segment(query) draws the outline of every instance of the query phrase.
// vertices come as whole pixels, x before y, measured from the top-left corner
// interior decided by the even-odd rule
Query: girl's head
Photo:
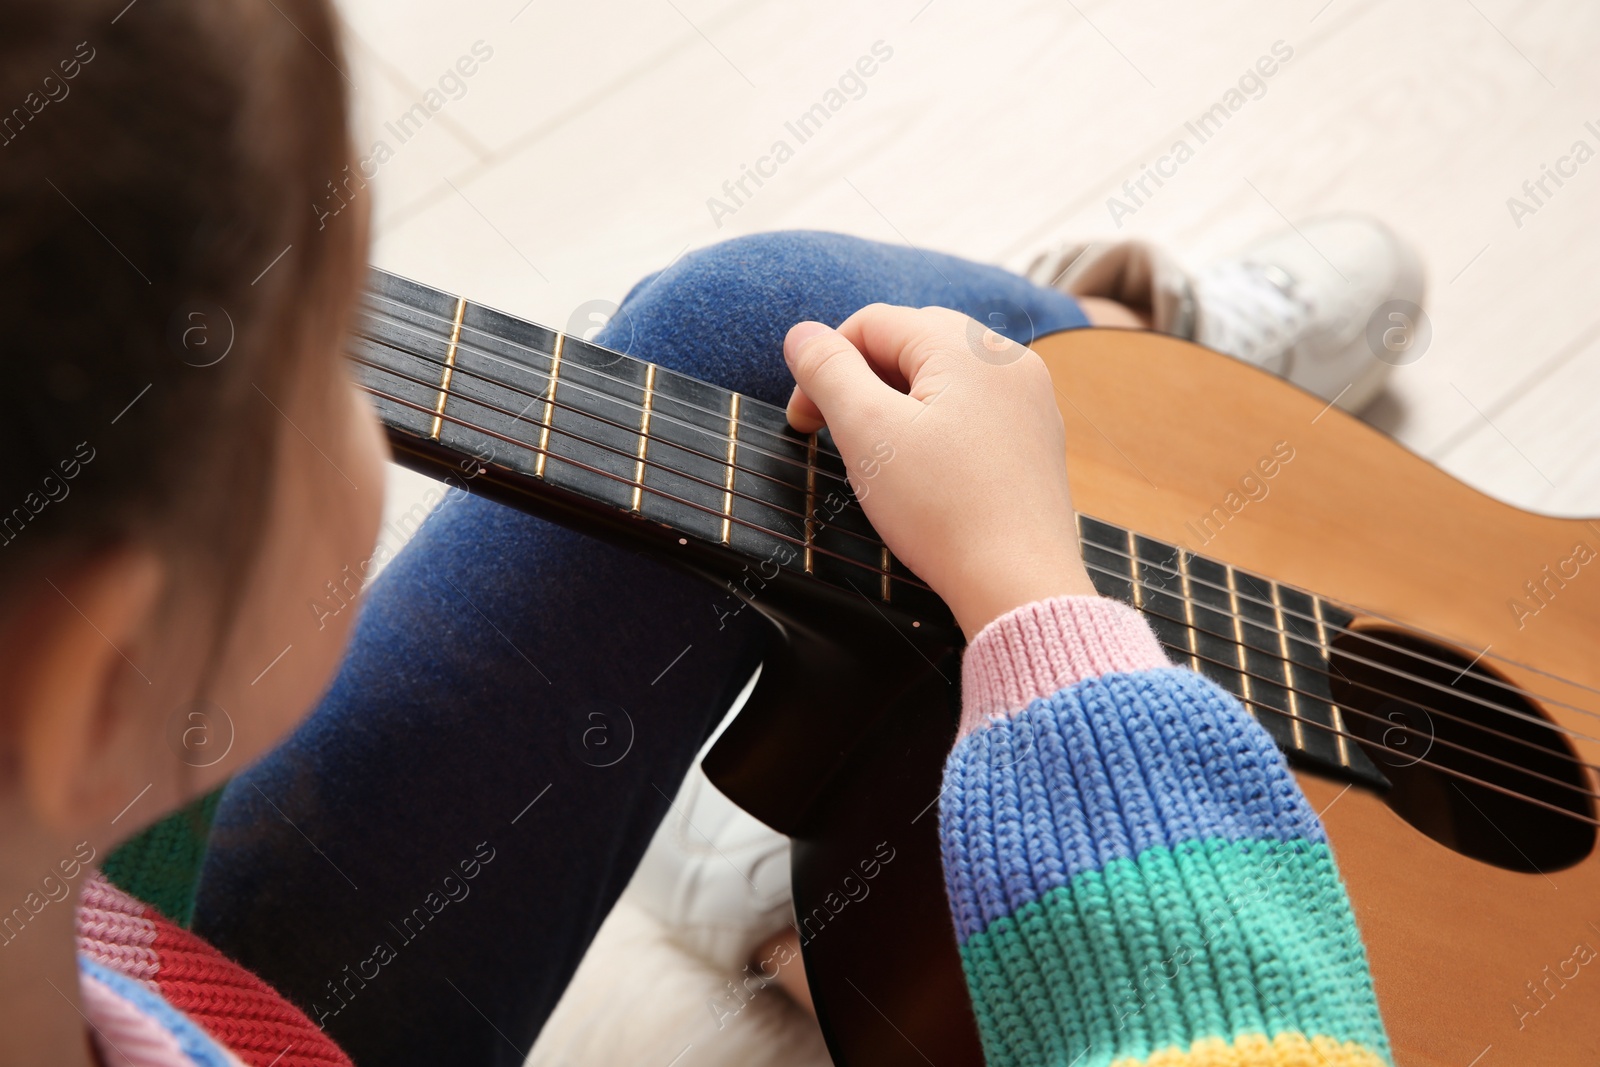
[[[0,7],[0,315],[7,409],[0,434],[0,833],[112,840],[217,780],[279,738],[326,686],[351,622],[352,575],[370,552],[381,506],[383,446],[373,417],[344,372],[341,342],[364,271],[366,205],[329,217],[318,209],[351,158],[343,61],[332,12],[320,0],[17,0]],[[110,821],[149,785],[149,790],[114,828]]]

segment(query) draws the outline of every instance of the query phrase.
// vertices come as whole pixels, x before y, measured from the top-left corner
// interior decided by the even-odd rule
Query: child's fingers
[[[951,339],[975,337],[978,327],[967,317],[951,309],[932,307],[919,309],[875,303],[858,310],[843,323],[834,335],[852,348],[858,358],[884,382],[897,391],[908,391],[913,398],[925,399],[918,384],[934,355],[949,351]],[[831,402],[808,390],[806,381],[791,359],[791,368],[799,383],[788,404],[789,423],[800,432],[814,432],[827,422],[824,410]],[[805,342],[827,330],[821,323],[800,323],[792,330],[785,343],[786,357],[791,357]],[[852,378],[861,389],[860,395],[871,396],[878,391],[867,389],[865,378]],[[836,352],[836,347],[814,353],[818,357]]]
[[[842,323],[838,332],[860,351],[884,379],[920,399],[916,383],[931,358],[950,349],[950,340],[978,334],[982,330],[968,317],[954,310],[938,307],[914,308],[874,303],[859,310]]]
[[[818,423],[825,416],[871,416],[871,409],[880,408],[903,396],[881,379],[859,350],[841,334],[820,323],[802,322],[791,329],[785,339],[784,355],[806,405],[799,413],[804,417],[816,410]]]
[[[819,408],[797,385],[792,391],[787,407],[787,419],[791,427],[803,433],[814,433],[825,424],[825,420]]]

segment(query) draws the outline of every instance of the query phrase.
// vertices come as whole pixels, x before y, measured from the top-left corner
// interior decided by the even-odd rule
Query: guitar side
[[[1600,688],[1600,560],[1555,583],[1546,569],[1572,560],[1577,544],[1600,549],[1600,524],[1535,515],[1484,496],[1325,402],[1231,358],[1159,335],[1117,330],[1077,330],[1039,339],[1033,346],[1050,368],[1064,422],[1074,503],[1081,511],[1372,613],[1355,625],[1382,621],[1441,638],[1469,660],[1487,647],[1498,676],[1530,693],[1549,720],[1576,733],[1569,740],[1579,760],[1600,761]],[[1560,870],[1513,872],[1460,855],[1407,824],[1379,797],[1302,772],[1300,782],[1323,817],[1353,901],[1399,1064],[1461,1067],[1491,1048],[1487,1063],[1592,1063],[1600,1052],[1600,977],[1577,963],[1579,946],[1600,950],[1600,861],[1593,853]]]

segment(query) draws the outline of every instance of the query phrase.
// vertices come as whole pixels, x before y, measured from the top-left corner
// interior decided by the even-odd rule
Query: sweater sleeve
[[[1063,597],[1024,606],[996,620],[974,638],[963,663],[963,717],[959,738],[947,762],[940,812],[944,872],[967,982],[989,1067],[1137,1067],[1387,1067],[1392,1061],[1358,931],[1324,831],[1270,738],[1232,697],[1197,673],[1170,665],[1144,619],[1124,604],[1092,597]]]

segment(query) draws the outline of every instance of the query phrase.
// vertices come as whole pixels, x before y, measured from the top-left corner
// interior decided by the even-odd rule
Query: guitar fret
[[[884,603],[889,603],[891,599],[891,554],[888,546],[882,546],[881,551],[881,598]]]
[[[1181,547],[1176,554],[1179,567],[1185,621],[1188,629],[1187,638],[1192,668],[1198,672],[1201,668],[1201,660],[1199,659],[1193,596],[1187,554]]]
[[[1076,513],[1075,518],[1082,559],[1089,570],[1091,580],[1099,594],[1130,604],[1134,603],[1134,589],[1122,573],[1129,568],[1126,550],[1127,531]]]
[[[1260,716],[1252,691],[1252,682],[1246,656],[1246,646],[1234,568],[1230,565],[1224,565],[1228,595],[1232,617],[1232,621],[1241,688],[1241,698],[1249,707],[1249,713],[1259,720]]]
[[[443,416],[455,367],[456,357],[467,301],[463,298],[457,299],[450,338],[445,356],[439,391],[429,435],[433,441],[439,441],[443,428]]]
[[[1182,575],[1183,566],[1177,546],[1136,534],[1132,538],[1135,555],[1128,562],[1128,569],[1138,583],[1139,608],[1145,613],[1146,620],[1164,647],[1181,657],[1196,647],[1193,630],[1186,624],[1188,607],[1183,598]]]
[[[805,492],[804,535],[803,565],[805,574],[814,573],[813,550],[816,532],[815,524],[816,496],[816,461],[818,445],[817,434],[814,432],[808,436],[807,448]]]
[[[653,363],[647,364],[638,445],[631,509],[635,514],[640,513],[643,493],[643,483],[646,467],[646,457],[650,431],[650,424],[653,407],[655,380],[657,366]]]
[[[1126,533],[1126,548],[1128,556],[1128,566],[1133,598],[1133,606],[1141,610],[1145,607],[1140,568],[1140,563],[1134,531],[1130,529]]]
[[[1287,623],[1284,614],[1279,584],[1273,580],[1270,584],[1270,593],[1276,622],[1278,643],[1282,660],[1291,729],[1296,747],[1303,749],[1306,744],[1291,653],[1288,641]]]
[[[557,333],[553,349],[548,388],[546,395],[546,405],[539,438],[539,448],[535,461],[535,476],[543,478],[545,474],[558,380],[565,338],[565,333]]]
[[[1337,702],[1330,701],[1338,757],[1342,765],[1346,767],[1351,766],[1348,744],[1349,738],[1340,707]],[[1322,650],[1326,653],[1330,650],[1321,598],[1313,595],[1311,599],[1317,634],[1317,640]],[[1332,663],[1330,654],[1328,661],[1331,668]]]
[[[730,405],[727,437],[726,472],[721,539],[723,544],[730,544],[732,521],[733,490],[737,449],[737,443],[740,394],[733,392],[730,396]]]

